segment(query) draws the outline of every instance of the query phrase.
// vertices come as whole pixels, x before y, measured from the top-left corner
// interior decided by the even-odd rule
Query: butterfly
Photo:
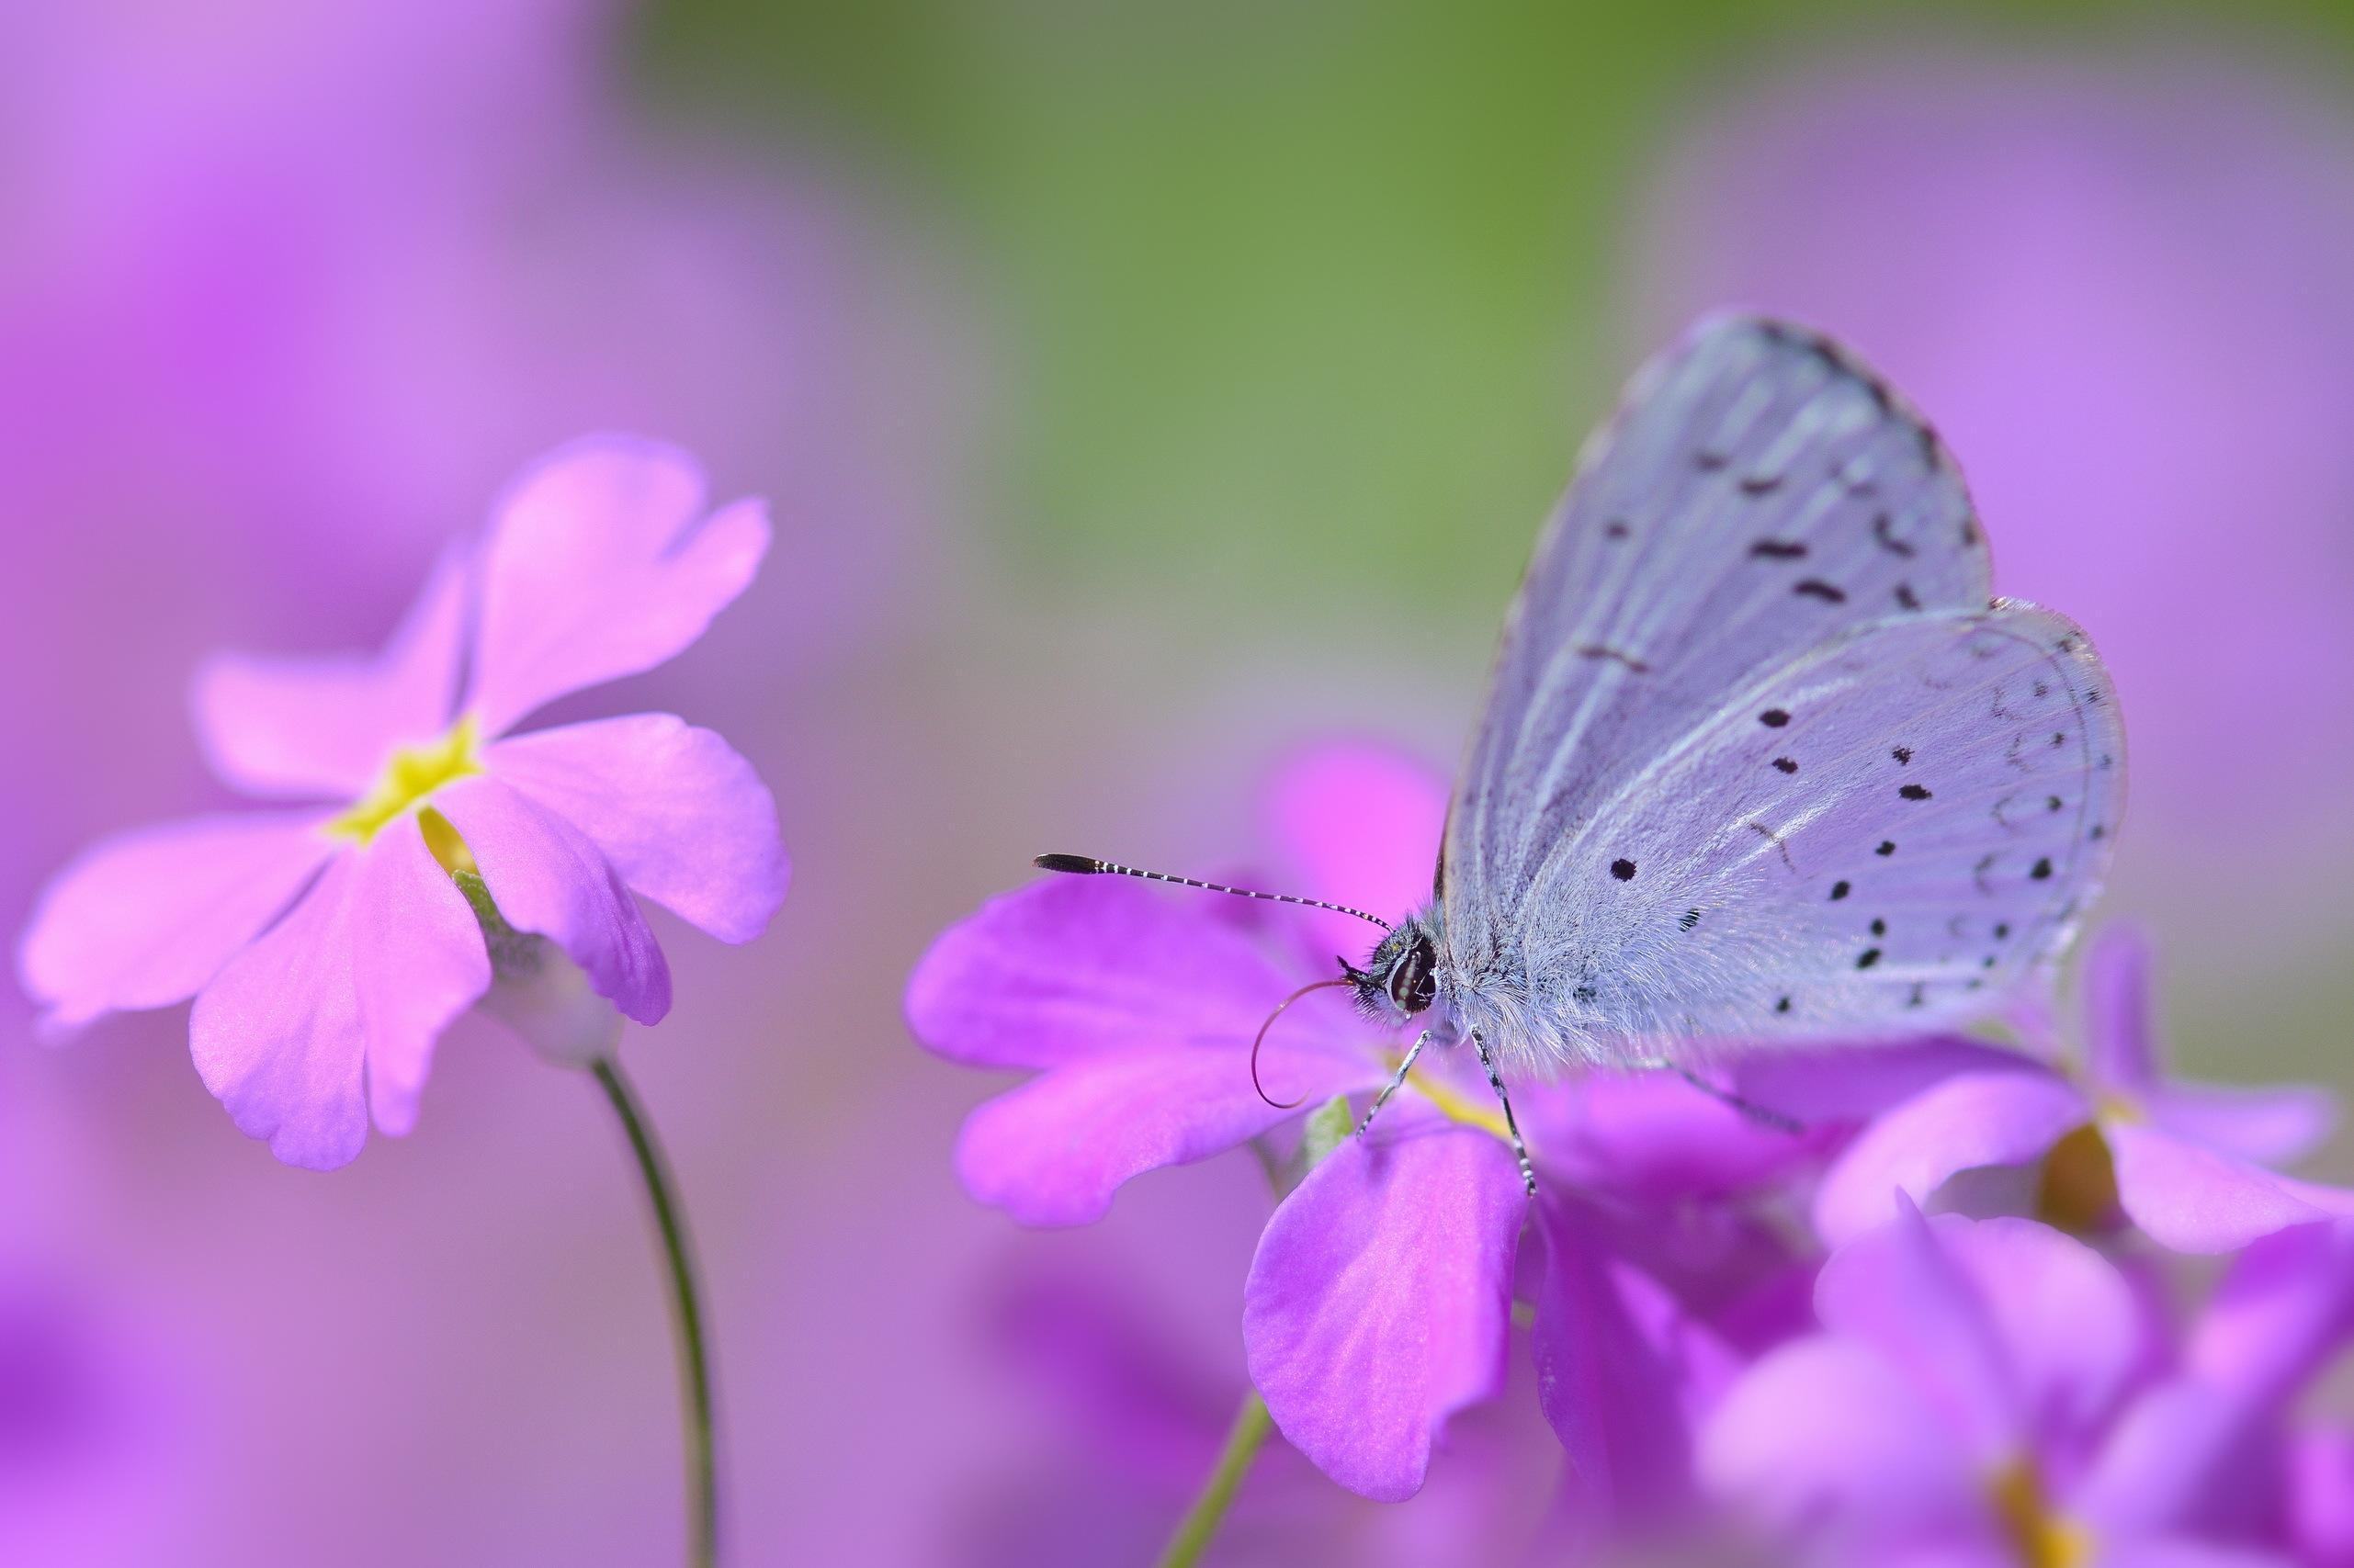
[[[1535,1189],[1503,1079],[1583,1066],[1679,1067],[1724,1049],[1916,1034],[1983,1016],[2058,956],[2105,872],[2124,803],[2124,739],[2113,686],[2086,635],[2058,613],[1991,594],[1987,542],[1954,462],[1930,425],[1854,355],[1816,333],[1767,319],[1709,319],[1635,377],[1615,416],[1589,441],[1567,494],[1545,527],[1504,627],[1483,708],[1453,793],[1431,900],[1395,921],[1345,909],[1389,928],[1365,964],[1342,969],[1367,1013],[1421,1031],[1373,1110],[1387,1100],[1423,1047],[1471,1043],[1500,1102],[1531,1192]],[[1232,892],[1247,891],[1071,856],[1045,856],[1047,869],[1117,873]]]

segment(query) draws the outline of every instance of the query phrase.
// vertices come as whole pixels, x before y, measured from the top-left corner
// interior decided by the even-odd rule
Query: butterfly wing
[[[1570,1040],[1525,1043],[1627,1062],[1658,1058],[1677,1041],[1820,1038],[1930,1029],[1980,1011],[2059,947],[2101,877],[2123,802],[2124,741],[2111,687],[2088,640],[2064,617],[2030,604],[2001,601],[1986,610],[1911,615],[1851,632],[1733,692],[1711,716],[1631,778],[1534,872],[1524,982],[1544,1010],[1575,1021]]]
[[[1986,550],[1959,474],[1931,433],[1878,378],[1821,337],[1777,323],[1735,317],[1705,324],[1637,376],[1616,419],[1590,442],[1572,487],[1540,538],[1521,592],[1507,619],[1487,702],[1452,802],[1439,880],[1449,946],[1474,964],[1510,952],[1518,940],[1539,868],[1638,772],[1706,721],[1733,690],[1808,649],[1884,617],[1985,609],[1989,592]]]

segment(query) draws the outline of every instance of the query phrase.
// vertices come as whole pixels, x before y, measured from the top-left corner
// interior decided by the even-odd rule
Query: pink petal
[[[389,1134],[404,1135],[414,1127],[419,1097],[440,1032],[486,991],[492,977],[483,933],[464,896],[427,847],[414,816],[387,825],[362,854],[352,918],[356,994],[366,1039],[369,1100],[376,1125]]]
[[[354,903],[360,873],[356,856],[334,860],[318,883],[286,919],[229,962],[198,996],[190,1017],[190,1048],[200,1077],[245,1134],[268,1140],[273,1153],[284,1162],[323,1171],[355,1159],[366,1139],[368,1119],[363,1087],[365,1040],[353,971]]]
[[[192,996],[280,912],[334,851],[317,811],[220,816],[139,829],[102,840],[87,849],[46,887],[20,943],[17,966],[27,993],[45,1006],[44,1032],[66,1034],[109,1010],[162,1007]]]
[[[2354,1213],[2354,1193],[2293,1180],[2185,1141],[2154,1125],[2112,1120],[2102,1124],[2114,1159],[2120,1204],[2137,1227],[2165,1248],[2190,1253],[2227,1253],[2284,1228]]]
[[[1337,1483],[1365,1496],[1390,1502],[1410,1496],[1422,1486],[1433,1443],[1449,1415],[1501,1389],[1514,1260],[1527,1202],[1511,1152],[1491,1135],[1407,1113],[1373,1139],[1351,1138],[1313,1171],[1277,1210],[1263,1234],[1247,1280],[1243,1328],[1249,1371],[1285,1438]]]
[[[1430,901],[1447,804],[1447,780],[1424,761],[1397,748],[1366,742],[1337,742],[1302,750],[1280,766],[1266,795],[1264,841],[1280,849],[1285,872],[1299,885],[1280,889],[1361,908],[1388,920]],[[1380,932],[1352,917],[1319,911],[1299,911],[1299,928],[1307,951],[1319,956],[1341,953],[1359,962]]]
[[[1988,1529],[1975,1455],[1899,1368],[1866,1341],[1819,1334],[1772,1351],[1757,1363],[1714,1411],[1702,1432],[1697,1462],[1703,1483],[1715,1495],[1742,1503],[1784,1529],[1833,1520],[1852,1533],[1869,1533],[1878,1520],[1907,1531],[1968,1533]]]
[[[1836,1247],[1889,1220],[1897,1191],[1923,1203],[1950,1178],[1964,1170],[1987,1166],[2024,1164],[2041,1157],[2063,1134],[2090,1119],[2091,1109],[2075,1087],[2046,1072],[2009,1070],[1964,1074],[1945,1080],[1885,1114],[1865,1131],[1826,1175],[1816,1197],[1813,1223],[1827,1243]]]
[[[479,774],[458,780],[435,794],[434,804],[453,823],[481,868],[483,882],[508,924],[551,938],[587,974],[594,987],[627,1016],[645,1025],[659,1021],[671,1006],[671,979],[663,955],[628,890],[596,847],[575,827],[491,775]]]
[[[1050,875],[992,900],[937,938],[911,976],[904,1004],[911,1031],[926,1047],[954,1059],[981,1066],[1047,1067],[1102,1053],[1183,1044],[1217,1049],[1239,1066],[1260,1026],[1302,977],[1274,964],[1243,931],[1175,896],[1123,879]],[[1262,1077],[1274,1099],[1294,1098],[1292,1065],[1319,1052],[1363,1060],[1378,1037],[1352,1010],[1341,991],[1314,992],[1288,1010],[1269,1032],[1262,1059]]]
[[[2336,1427],[2308,1431],[2296,1439],[2290,1460],[2290,1531],[2301,1562],[2337,1568],[2354,1563],[2354,1434]]]
[[[2145,1392],[2111,1427],[2090,1472],[2073,1488],[2067,1508],[2103,1540],[2176,1531],[2227,1540],[2275,1533],[2280,1450],[2277,1413],[2247,1400],[2240,1393],[2182,1378]]]
[[[665,714],[643,714],[563,727],[507,739],[489,749],[485,760],[489,770],[582,830],[595,843],[631,888],[722,941],[743,943],[759,935],[783,901],[788,873],[774,798],[748,762],[716,734]]]
[[[2295,1162],[2325,1144],[2337,1121],[2336,1097],[2325,1088],[2298,1085],[2248,1087],[2177,1082],[2148,1089],[2138,1099],[2138,1107],[2152,1122],[2189,1141],[2259,1164],[2278,1166]]]
[[[2190,1371],[2205,1382],[2259,1405],[2286,1406],[2343,1347],[2354,1322],[2354,1224],[2340,1222],[2293,1227],[2253,1242],[2234,1262],[2190,1335],[2184,1357]]]
[[[469,585],[466,557],[453,549],[438,563],[413,607],[379,656],[289,658],[221,653],[199,666],[190,694],[197,728],[213,770],[224,782],[251,795],[281,797],[359,797],[378,780],[395,747],[433,739],[447,728],[452,716]]]
[[[1547,1201],[1539,1224],[1545,1237],[1546,1269],[1536,1299],[1532,1347],[1544,1411],[1567,1450],[1581,1511],[1614,1519],[1656,1517],[1685,1500],[1691,1489],[1693,1429],[1700,1413],[1714,1404],[1739,1369],[1734,1351],[1705,1324],[1687,1312],[1656,1280],[1606,1252],[1600,1234],[1565,1201]]]
[[[769,544],[770,531],[762,502],[745,500],[706,516],[704,479],[695,461],[675,448],[643,440],[605,435],[576,442],[542,460],[516,481],[497,509],[484,556],[481,632],[468,707],[480,716],[486,735],[496,735],[554,697],[659,665],[688,648],[751,581]]]
[[[958,1173],[971,1196],[1033,1225],[1088,1224],[1103,1216],[1118,1186],[1146,1170],[1192,1162],[1221,1153],[1300,1113],[1267,1105],[1251,1087],[1243,1053],[1180,1047],[1109,1052],[1057,1067],[978,1108],[966,1123],[956,1152]],[[1305,1055],[1289,1067],[1283,1089],[1311,1105],[1380,1081],[1377,1061]]]
[[[2112,925],[2092,942],[2087,964],[2088,1057],[2092,1078],[2103,1085],[2134,1093],[2157,1080],[2152,1014],[2151,952],[2147,940],[2134,928]]]
[[[2000,1324],[1964,1258],[1971,1222],[1955,1215],[1929,1219],[1905,1200],[1893,1222],[1848,1244],[1826,1261],[1816,1280],[1816,1317],[1830,1332],[1873,1345],[1941,1413],[1941,1420],[1983,1461],[1997,1461],[2030,1438],[2030,1397],[2011,1363]]]

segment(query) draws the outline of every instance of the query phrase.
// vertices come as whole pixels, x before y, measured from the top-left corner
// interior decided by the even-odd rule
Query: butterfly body
[[[1990,596],[1986,540],[1952,459],[1922,420],[1849,355],[1801,328],[1735,317],[1706,323],[1638,376],[1617,419],[1590,443],[1569,492],[1545,531],[1504,630],[1485,709],[1456,784],[1432,904],[1408,916],[1352,977],[1369,1011],[1421,1026],[1433,1045],[1476,1037],[1508,1074],[1543,1076],[1571,1066],[1659,1066],[1739,1046],[1889,1038],[1951,1026],[1991,1010],[2061,949],[2104,869],[2122,805],[2123,733],[2108,677],[2081,631],[2050,610]]]

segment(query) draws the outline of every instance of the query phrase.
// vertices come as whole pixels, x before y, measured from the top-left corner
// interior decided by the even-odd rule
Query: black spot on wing
[[[1908,784],[1899,787],[1898,794],[1902,798],[1912,801],[1923,801],[1931,798],[1931,792],[1927,788],[1918,784]]]
[[[1622,858],[1613,861],[1610,869],[1613,877],[1622,881],[1633,880],[1636,871],[1635,863],[1630,860]]]
[[[1755,497],[1769,494],[1779,489],[1783,482],[1784,476],[1779,475],[1765,476],[1747,476],[1738,480],[1738,488],[1743,494]]]
[[[1760,723],[1769,728],[1782,728],[1790,722],[1790,716],[1784,709],[1767,709],[1759,716]]]
[[[1850,891],[1850,884],[1845,880],[1839,880],[1832,886],[1828,895],[1830,900],[1837,901],[1846,898]]]
[[[1896,600],[1902,608],[1908,610],[1917,610],[1921,607],[1918,598],[1908,583],[1900,582],[1896,586],[1895,594]]]
[[[1818,599],[1830,604],[1843,604],[1847,597],[1845,591],[1835,585],[1818,579],[1805,579],[1793,585],[1794,593]]]
[[[1892,519],[1884,510],[1875,516],[1873,525],[1873,537],[1882,548],[1908,559],[1917,554],[1916,547],[1896,536],[1892,531]]]
[[[1883,840],[1876,847],[1874,852],[1877,855],[1884,857],[1894,855],[1897,845],[1892,840]]]
[[[1752,544],[1749,554],[1752,558],[1771,559],[1777,560],[1804,558],[1808,553],[1808,547],[1803,542],[1761,538]]]
[[[1911,760],[1913,755],[1912,748],[1898,745],[1892,750],[1891,756],[1901,765],[1907,765]]]
[[[1860,970],[1871,968],[1878,963],[1882,955],[1879,948],[1870,948],[1863,951],[1857,959],[1856,967]]]
[[[1678,918],[1681,930],[1688,931],[1696,927],[1701,918],[1701,911],[1696,908],[1690,908]]]
[[[1798,770],[1798,764],[1794,760],[1787,757],[1780,757],[1773,760],[1771,765],[1778,771],[1787,775],[1795,774]]]

